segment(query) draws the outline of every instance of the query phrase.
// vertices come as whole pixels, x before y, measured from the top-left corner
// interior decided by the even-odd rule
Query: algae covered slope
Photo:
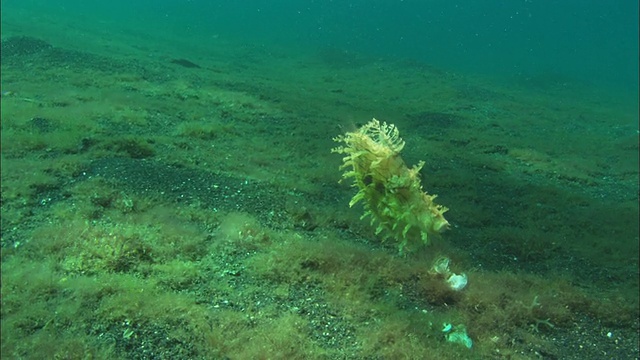
[[[350,202],[350,207],[363,199],[366,211],[362,217],[371,216],[371,224],[377,223],[376,234],[384,232],[385,238],[393,238],[399,241],[399,248],[401,252],[406,248],[413,249],[420,245],[418,238],[425,244],[429,243],[429,234],[441,232],[447,228],[449,224],[443,215],[448,209],[433,202],[436,196],[425,193],[420,182],[419,172],[423,165],[423,161],[411,168],[407,167],[400,155],[405,143],[401,138],[398,130],[393,124],[381,123],[374,118],[355,132],[349,132],[344,135],[336,137],[335,141],[346,144],[335,148],[331,152],[346,154],[341,169],[352,167],[343,174],[343,178],[354,178],[353,186],[360,189]]]
[[[163,35],[143,20],[136,31],[115,31],[102,21],[83,28],[79,22],[2,12],[2,50],[2,142],[0,268],[0,358],[5,359],[465,359],[567,359],[636,358],[638,351],[638,246],[637,98],[631,111],[605,94],[590,98],[586,88],[565,84],[540,90],[446,72],[431,66],[345,53],[304,54],[297,48],[264,47],[192,32],[188,35],[168,26]],[[410,249],[423,245],[421,229],[436,243],[435,224],[446,226],[435,201],[453,209],[445,215],[456,231],[447,243],[408,253]],[[347,211],[345,205],[360,190],[336,184],[336,170],[346,156],[349,183],[371,186],[354,200],[373,208]],[[383,244],[372,239],[373,229],[358,218],[366,210],[385,223],[380,234],[395,239]],[[371,113],[386,121],[346,130],[335,130],[357,118],[369,122]],[[470,285],[457,292],[446,280],[464,270]],[[473,343],[472,349],[448,341],[462,326]],[[433,210],[423,196],[439,211],[430,224],[412,224]],[[183,67],[170,59],[188,59],[202,67]],[[443,251],[451,259],[449,271],[441,271]],[[422,190],[416,164],[425,159]],[[339,145],[325,134],[343,135]],[[403,256],[396,248],[407,237]],[[328,150],[341,145],[341,157]],[[423,190],[441,195],[435,200]]]

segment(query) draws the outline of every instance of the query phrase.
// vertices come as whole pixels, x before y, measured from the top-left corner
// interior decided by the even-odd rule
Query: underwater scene
[[[2,0],[1,67],[1,358],[8,359],[639,359],[638,2],[379,0],[330,1],[256,0],[246,1],[162,0],[154,1]]]

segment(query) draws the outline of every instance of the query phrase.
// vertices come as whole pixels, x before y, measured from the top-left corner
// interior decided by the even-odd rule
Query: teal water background
[[[613,91],[638,93],[638,1],[530,0],[499,1],[402,0],[304,1],[288,0],[216,1],[194,0],[82,1],[76,0],[54,1],[2,1],[3,13],[18,9],[33,12],[36,22],[38,13],[64,17],[109,28],[116,32],[124,30],[157,33],[168,32],[180,36],[213,36],[267,46],[285,46],[296,52],[328,48],[374,56],[422,61],[449,71],[504,77],[520,77],[554,76],[560,81],[579,81],[608,87]]]

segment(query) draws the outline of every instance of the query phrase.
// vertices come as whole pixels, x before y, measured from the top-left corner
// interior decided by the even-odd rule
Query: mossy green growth
[[[433,202],[436,196],[425,193],[421,185],[419,172],[425,162],[421,162],[412,168],[407,167],[400,155],[405,143],[400,137],[398,129],[392,124],[381,123],[374,119],[356,131],[334,138],[334,141],[346,144],[332,149],[332,152],[346,154],[340,169],[351,168],[343,174],[343,178],[352,178],[354,187],[360,189],[350,202],[350,207],[360,201],[364,202],[365,212],[362,218],[371,216],[371,225],[377,224],[375,231],[377,235],[382,233],[385,238],[395,238],[399,243],[399,248],[402,253],[406,248],[412,250],[423,244],[429,244],[429,234],[443,231],[449,224],[443,215],[448,209]]]

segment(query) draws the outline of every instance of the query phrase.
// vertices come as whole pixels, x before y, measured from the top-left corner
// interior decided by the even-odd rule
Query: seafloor
[[[443,71],[421,63],[374,58],[334,48],[299,51],[198,34],[185,38],[107,30],[109,24],[69,24],[53,19],[2,17],[2,359],[632,359],[638,357],[638,156],[637,99],[553,74],[496,80]],[[450,209],[445,215],[453,226],[430,246],[402,256],[393,242],[381,242],[367,222],[358,220],[363,209],[347,206],[356,189],[339,183],[341,156],[331,153],[333,138],[374,118],[396,124],[407,145],[402,155],[410,166],[424,159],[423,187]],[[468,274],[469,286],[455,293],[430,268],[439,256],[451,257],[452,271]],[[472,348],[446,341],[442,329],[445,322],[465,330],[473,341]]]

